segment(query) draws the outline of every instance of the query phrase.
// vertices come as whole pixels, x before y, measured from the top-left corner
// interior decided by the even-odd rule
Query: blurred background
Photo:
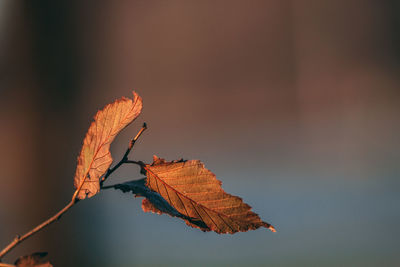
[[[144,98],[143,114],[117,137],[112,146],[112,155],[117,161],[123,154],[130,139],[145,121],[149,127],[136,146],[131,158],[151,162],[153,153],[167,159],[200,159],[218,176],[227,192],[243,197],[264,220],[274,225],[278,231],[276,235],[264,229],[232,235],[216,235],[187,227],[184,222],[165,215],[146,214],[141,211],[141,200],[114,190],[108,190],[75,206],[56,223],[21,244],[5,257],[4,261],[12,263],[19,256],[38,251],[48,251],[51,263],[59,266],[400,266],[399,228],[400,175],[400,104],[400,6],[399,1],[352,0],[342,1],[221,0],[217,1],[150,0],[146,1],[26,1],[0,0],[0,170],[0,247],[5,247],[17,233],[22,234],[52,215],[71,199],[77,157],[85,134],[96,111],[121,96],[130,97],[134,89]],[[143,177],[136,166],[124,166],[109,179],[109,184]]]

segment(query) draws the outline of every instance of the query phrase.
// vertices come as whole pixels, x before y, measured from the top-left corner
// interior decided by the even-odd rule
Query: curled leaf
[[[46,252],[37,252],[30,255],[23,256],[18,259],[17,259],[15,263],[16,267],[52,267],[53,265],[49,263],[51,262],[45,260],[44,257],[46,257],[48,253]]]
[[[98,193],[100,189],[100,178],[108,169],[112,162],[112,158],[109,149],[111,143],[119,132],[137,118],[141,111],[142,107],[142,99],[133,91],[133,99],[123,98],[119,99],[112,103],[107,105],[95,115],[94,120],[90,126],[83,143],[82,149],[78,158],[78,163],[74,180],[74,187],[79,190],[77,198],[82,199],[86,197],[91,197]]]
[[[177,217],[182,219],[186,221],[189,225],[193,225],[193,227],[206,228],[208,227],[202,222],[194,218],[187,217],[187,216],[179,212],[173,207],[162,197],[158,193],[151,190],[146,186],[146,178],[143,179],[131,181],[120,184],[114,185],[113,187],[120,190],[124,192],[131,192],[137,197],[144,197],[142,204],[142,208],[144,212],[152,212],[158,214],[164,213],[169,215],[173,217]]]
[[[241,198],[226,193],[221,187],[221,182],[217,179],[213,173],[204,167],[203,163],[197,160],[168,162],[155,156],[154,161],[151,165],[146,165],[142,168],[146,171],[147,180],[145,185],[164,199],[178,212],[185,217],[180,217],[185,220],[188,225],[199,228],[204,231],[214,231],[218,233],[230,233],[243,232],[256,229],[260,227],[266,227],[275,233],[275,228],[271,225],[261,220],[257,214],[251,211],[251,207],[243,202]],[[153,203],[144,202],[143,207],[144,211],[152,211],[158,213],[164,212],[161,208]]]

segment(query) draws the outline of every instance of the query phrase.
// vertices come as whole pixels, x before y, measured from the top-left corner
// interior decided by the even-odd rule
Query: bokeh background
[[[0,185],[0,246],[5,247],[17,233],[22,234],[55,213],[70,200],[77,157],[85,134],[96,111],[120,96],[130,96],[134,88],[144,99],[144,111],[137,121],[121,133],[112,145],[114,159],[121,157],[129,140],[145,121],[150,126],[136,146],[131,158],[150,162],[154,153],[167,159],[201,159],[222,181],[226,191],[244,198],[262,218],[277,227],[277,234],[264,230],[228,235],[202,232],[185,226],[184,222],[170,217],[142,213],[140,200],[111,189],[78,204],[57,222],[23,243],[3,259],[11,263],[19,256],[38,251],[48,251],[51,262],[58,266],[400,266],[399,228],[400,176],[400,91],[400,1],[349,0],[343,1],[221,0],[191,1],[28,1],[0,0]],[[109,183],[141,178],[136,166],[126,166],[115,173]]]

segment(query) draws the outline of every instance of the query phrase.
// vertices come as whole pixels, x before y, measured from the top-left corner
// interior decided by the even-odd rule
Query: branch
[[[103,185],[107,178],[116,170],[123,164],[128,162],[128,156],[132,149],[134,145],[143,132],[147,129],[147,124],[145,123],[144,122],[142,127],[135,137],[132,139],[131,140],[125,153],[120,161],[112,168],[108,169],[108,170],[101,180],[100,183],[100,187],[103,188]]]
[[[67,211],[75,204],[79,201],[74,199],[73,199],[62,209],[53,216],[39,225],[34,228],[22,236],[17,235],[10,244],[5,247],[0,253],[0,259],[10,251],[16,246],[24,240],[28,238],[45,227],[49,225],[57,220]]]

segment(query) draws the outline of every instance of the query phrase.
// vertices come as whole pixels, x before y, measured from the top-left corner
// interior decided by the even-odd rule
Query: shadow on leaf
[[[142,204],[142,208],[144,212],[151,212],[159,214],[167,214],[173,217],[177,217],[183,219],[188,225],[192,227],[199,228],[203,231],[210,231],[209,227],[202,221],[194,218],[189,217],[179,212],[173,207],[159,194],[149,189],[146,185],[146,178],[141,178],[143,179],[130,181],[120,184],[118,184],[103,188],[113,188],[118,189],[125,193],[128,192],[134,193],[135,197],[144,197]]]

